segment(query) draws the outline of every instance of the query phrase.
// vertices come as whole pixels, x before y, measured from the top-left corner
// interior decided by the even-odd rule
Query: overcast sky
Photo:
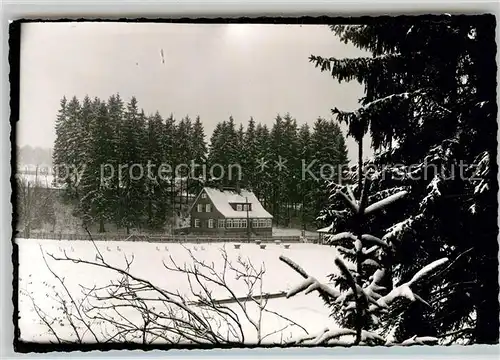
[[[134,95],[147,114],[158,110],[165,118],[172,112],[177,119],[189,114],[193,118],[199,114],[203,122],[208,140],[216,124],[232,115],[237,123],[246,124],[251,115],[258,122],[272,125],[275,115],[289,112],[301,124],[306,122],[312,125],[317,117],[331,118],[330,108],[335,107],[346,110],[354,110],[358,105],[358,100],[363,94],[362,87],[356,83],[341,84],[309,63],[308,58],[310,54],[341,58],[367,55],[357,49],[340,42],[326,26],[299,25],[234,25],[99,23],[23,23],[21,49],[20,117],[18,125],[18,145],[53,147],[55,136],[54,125],[61,98],[76,95],[81,100],[86,94],[104,99],[117,92],[127,101]],[[356,151],[354,142],[348,138],[349,158],[355,159]],[[165,63],[160,60],[163,48]]]

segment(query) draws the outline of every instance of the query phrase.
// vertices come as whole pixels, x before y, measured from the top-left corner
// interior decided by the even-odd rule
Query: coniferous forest
[[[331,180],[338,181],[338,171],[347,165],[347,150],[344,137],[337,122],[318,118],[312,128],[307,124],[300,126],[290,114],[277,115],[271,128],[250,118],[245,126],[236,124],[232,117],[217,124],[210,138],[206,137],[202,119],[186,116],[179,120],[172,116],[164,117],[159,113],[147,114],[139,107],[137,99],[133,97],[126,103],[117,93],[105,101],[87,96],[82,99],[64,97],[61,101],[56,123],[56,138],[53,154],[53,164],[59,185],[64,185],[64,198],[76,205],[75,214],[85,223],[99,223],[100,232],[106,231],[105,223],[112,223],[122,229],[162,230],[175,215],[187,209],[193,196],[197,195],[203,186],[252,189],[267,209],[273,214],[275,225],[302,228],[315,228],[317,214],[327,204],[329,195],[326,183]]]

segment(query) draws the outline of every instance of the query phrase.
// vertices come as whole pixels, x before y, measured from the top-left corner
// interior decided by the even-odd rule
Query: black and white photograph
[[[12,120],[13,259],[15,344],[31,351],[114,349],[211,349],[253,347],[394,347],[499,344],[497,107],[496,20],[494,15],[440,15],[413,16],[148,20],[21,21],[19,36],[19,117]]]

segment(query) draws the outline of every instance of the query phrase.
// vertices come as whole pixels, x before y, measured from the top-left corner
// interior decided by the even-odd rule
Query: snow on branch
[[[447,258],[444,258],[437,260],[425,266],[414,275],[410,281],[407,282],[408,286],[410,286],[425,276],[432,272],[437,268],[448,262],[450,260]]]
[[[349,249],[342,246],[337,246],[337,249],[340,253],[352,255],[355,255],[356,253],[353,249]]]
[[[363,289],[368,299],[371,303],[375,305],[375,308],[379,307],[379,303],[375,302],[383,296],[378,292],[386,289],[384,287],[379,285],[380,281],[382,280],[385,275],[385,269],[377,269],[374,274],[370,278],[372,280],[370,284]]]
[[[366,76],[374,71],[374,67],[386,66],[394,61],[402,61],[404,58],[398,53],[392,53],[390,54],[383,54],[373,57],[361,57],[353,59],[350,58],[338,59],[334,57],[326,57],[311,55],[309,58],[309,62],[313,63],[316,68],[320,68],[321,72],[326,71],[341,82],[356,79],[360,82],[362,82]]]
[[[376,245],[378,245],[383,248],[390,248],[390,247],[386,242],[379,238],[369,234],[363,234],[361,238],[362,241],[368,243],[372,243]]]
[[[278,258],[288,265],[303,277],[305,280],[300,283],[289,291],[286,296],[288,298],[293,296],[305,290],[306,295],[307,294],[315,290],[316,290],[325,298],[331,298],[336,299],[340,295],[339,291],[325,284],[321,283],[315,278],[310,276],[297,264],[290,259],[282,255]]]
[[[411,338],[406,340],[401,343],[401,346],[425,345],[434,345],[438,343],[439,339],[435,337],[425,336],[421,337],[417,337],[416,335]]]
[[[356,331],[352,329],[340,328],[336,329],[328,330],[322,333],[318,334],[316,338],[314,338],[311,342],[311,344],[318,345],[325,344],[329,342],[330,340],[341,337],[342,336],[351,335],[355,335]]]
[[[377,304],[382,308],[386,308],[393,302],[398,298],[405,298],[413,302],[417,300],[420,301],[429,306],[427,302],[419,296],[415,294],[410,287],[425,276],[432,272],[437,268],[447,262],[449,260],[447,258],[443,258],[425,266],[413,276],[411,280],[400,285],[394,288],[386,295],[382,297],[377,300]],[[371,311],[375,310],[376,306],[372,305],[370,308]]]
[[[379,335],[375,333],[370,331],[362,330],[362,341],[364,342],[371,343],[375,343],[379,342],[380,343],[384,343],[385,341],[385,339]]]
[[[363,234],[361,237],[361,243],[356,235],[350,232],[342,232],[337,234],[329,236],[327,240],[327,244],[334,244],[340,242],[344,240],[349,240],[355,242],[356,248],[357,250],[361,244],[367,247],[371,244],[382,247],[382,248],[387,249],[391,247],[383,240],[372,235],[368,234]],[[348,249],[343,248],[344,251]],[[376,249],[371,249],[372,251]]]
[[[387,243],[393,243],[400,238],[400,237],[404,232],[406,229],[410,229],[413,222],[416,220],[420,219],[420,215],[418,215],[414,217],[410,217],[400,222],[395,224],[386,230],[388,232],[381,239]]]
[[[328,241],[329,244],[335,243],[344,240],[348,240],[355,241],[359,239],[356,236],[350,232],[342,232],[331,236],[329,236]]]
[[[365,265],[373,266],[379,268],[380,266],[380,264],[376,261],[372,259],[367,259],[363,261],[362,264]]]
[[[358,293],[358,290],[356,286],[356,283],[350,271],[345,264],[340,258],[335,258],[334,262],[341,271],[341,272],[344,276],[353,292],[354,293]]]
[[[365,214],[367,215],[376,211],[380,210],[407,195],[407,191],[401,191],[388,197],[373,204],[369,206],[365,209]]]

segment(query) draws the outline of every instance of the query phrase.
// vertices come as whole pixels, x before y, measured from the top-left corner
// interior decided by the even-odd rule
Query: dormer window
[[[248,204],[244,204],[243,206],[243,210],[245,211],[249,211],[249,205]]]
[[[242,211],[242,205],[241,204],[237,204],[236,206],[236,210],[238,211]]]
[[[202,199],[206,199],[207,195],[206,193],[202,193],[201,196]]]

